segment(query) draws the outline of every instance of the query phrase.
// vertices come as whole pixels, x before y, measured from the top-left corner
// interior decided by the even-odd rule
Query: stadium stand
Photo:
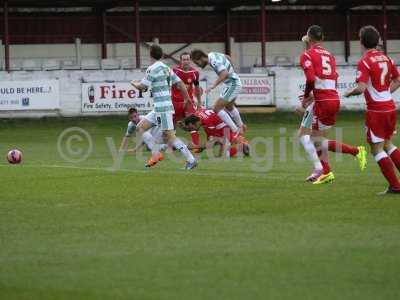
[[[339,66],[346,66],[349,64],[345,61],[345,57],[341,55],[337,55],[335,56],[336,60],[336,65]]]
[[[44,60],[42,66],[42,70],[46,71],[50,71],[59,70],[61,69],[61,64],[59,60],[53,59],[46,59],[48,60]]]
[[[82,60],[81,68],[84,70],[98,70],[102,67],[99,66],[101,65],[98,59],[86,58]]]
[[[121,68],[125,70],[134,69],[135,67],[135,62],[133,58],[125,58],[121,59]]]
[[[72,60],[66,60],[62,61],[62,69],[67,70],[79,70],[81,69],[80,65],[78,65],[76,61]]]
[[[25,59],[27,60],[23,60],[22,65],[22,69],[26,71],[38,71],[42,70],[42,66],[40,62],[41,61],[30,59]]]
[[[243,7],[243,0],[208,0],[171,2],[166,0],[155,1],[141,0],[138,19],[132,2],[124,1],[101,0],[102,8],[96,6],[99,2],[88,0],[66,2],[59,0],[41,0],[40,5],[32,0],[9,0],[9,44],[3,36],[0,46],[10,51],[2,51],[0,69],[5,70],[8,56],[10,73],[0,71],[2,80],[35,80],[39,78],[64,78],[60,91],[63,114],[82,114],[79,98],[82,91],[80,77],[92,82],[128,81],[142,77],[144,71],[151,63],[149,56],[149,44],[158,42],[165,51],[165,62],[170,65],[176,64],[180,54],[198,48],[208,51],[228,52],[234,61],[236,69],[243,73],[274,74],[274,103],[281,105],[280,109],[291,109],[296,92],[287,84],[287,77],[298,87],[304,81],[299,66],[299,56],[305,48],[300,39],[311,22],[319,21],[327,33],[325,45],[335,56],[337,65],[342,67],[340,80],[347,83],[354,79],[354,67],[361,54],[357,31],[367,21],[379,28],[383,20],[379,0],[351,1],[340,1],[340,6],[333,0],[327,0],[322,3],[314,0],[297,0],[295,4],[285,0],[278,4],[265,0],[265,13],[261,13],[260,0],[245,1],[249,6]],[[396,61],[400,61],[400,23],[394,21],[400,7],[395,0],[387,0],[387,19],[391,22],[387,34],[387,51]],[[207,67],[202,73],[203,79],[212,80]],[[350,11],[349,24],[343,17],[343,11]],[[260,22],[265,16],[266,25],[263,29]],[[347,40],[343,32],[349,30]],[[60,71],[48,74],[42,71]],[[105,12],[102,20],[100,12]],[[266,43],[261,43],[264,35]]]
[[[349,65],[353,65],[353,66],[357,64],[360,58],[360,56],[358,55],[351,55],[350,57],[349,55],[348,61]]]
[[[293,62],[291,61],[290,57],[283,55],[279,55],[274,57],[274,65],[279,66],[293,66]]]
[[[275,66],[274,59],[271,57],[270,56],[266,56],[266,66],[269,67]],[[260,67],[262,66],[261,57],[256,57],[255,62],[253,66],[254,67]]]
[[[22,61],[20,60],[10,60],[10,71],[21,71],[22,69]]]
[[[113,70],[120,69],[120,60],[116,59],[102,59],[101,62],[101,68],[104,70]]]

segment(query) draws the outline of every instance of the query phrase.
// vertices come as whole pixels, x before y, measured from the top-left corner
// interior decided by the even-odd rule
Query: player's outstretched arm
[[[202,102],[201,98],[202,94],[202,90],[201,90],[200,86],[195,86],[194,93],[197,100],[197,107],[199,110],[202,106]]]
[[[129,140],[131,136],[124,136],[121,143],[119,151],[121,152],[125,152],[127,149],[129,142]]]
[[[134,154],[138,151],[143,147],[144,143],[138,143],[134,148],[130,149],[127,150],[127,153],[130,154]]]
[[[346,92],[345,91],[344,97],[348,98],[349,97],[358,95],[363,94],[367,87],[367,85],[363,82],[358,82],[356,87]]]
[[[229,61],[232,66],[233,68],[234,66],[232,59],[229,55],[225,54],[225,56]]]
[[[397,78],[393,80],[392,81],[390,85],[390,92],[393,93],[400,87],[400,77]]]
[[[184,83],[182,81],[178,81],[176,84],[181,93],[184,98],[184,107],[186,107],[191,101],[191,100],[186,87]]]
[[[197,109],[201,109],[202,105],[202,101],[201,98],[203,91],[201,87],[200,86],[199,77],[200,77],[198,72],[196,70],[195,75],[195,80],[193,80],[194,90],[194,94],[196,98],[197,102]]]
[[[212,90],[216,88],[217,86],[226,80],[229,76],[229,74],[227,70],[224,70],[220,72],[218,77],[216,81],[209,87],[206,89],[206,93],[208,93]]]
[[[135,80],[131,80],[133,81],[130,81],[130,84],[134,86],[137,89],[141,91],[145,91],[143,92],[147,91],[147,89],[148,87],[139,81]]]
[[[315,77],[316,79],[314,67],[312,62],[310,56],[304,53],[303,53],[300,58],[300,64],[303,70],[306,80],[304,94],[304,98],[308,98],[312,91],[313,91],[315,84]]]
[[[299,100],[303,109],[305,109],[309,106],[315,101],[314,96],[312,91],[307,97],[305,95],[301,95],[299,96]]]
[[[300,106],[300,105],[296,107],[294,112],[296,112],[294,113],[300,116],[303,116],[305,112],[305,108],[304,110],[303,106]]]

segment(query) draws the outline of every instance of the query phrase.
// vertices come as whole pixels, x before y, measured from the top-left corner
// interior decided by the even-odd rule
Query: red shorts
[[[229,140],[230,144],[231,143],[233,142],[236,135],[232,132],[228,126],[225,127],[220,129],[216,129],[210,130],[209,128],[206,132],[208,138],[216,137],[217,138],[223,138],[226,136]]]
[[[195,113],[196,111],[196,107],[194,103],[190,103],[186,108],[185,110],[184,106],[184,102],[173,102],[174,110],[175,110],[174,117],[174,124],[178,121],[179,121],[186,117]]]
[[[395,111],[384,112],[372,111],[366,111],[366,122],[365,122],[367,133],[367,141],[370,143],[375,143],[384,142],[384,140],[388,140],[392,137],[396,130],[397,112]]]
[[[327,100],[323,101],[315,101],[313,111],[314,115],[312,128],[316,130],[324,130],[328,129],[333,126],[336,122],[336,116],[339,111],[340,107],[340,100]]]

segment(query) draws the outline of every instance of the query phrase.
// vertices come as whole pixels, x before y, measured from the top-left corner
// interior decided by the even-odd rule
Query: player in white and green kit
[[[216,101],[213,109],[216,114],[229,126],[233,133],[239,134],[245,127],[243,123],[239,112],[235,106],[234,103],[241,90],[242,85],[239,77],[234,70],[231,59],[229,56],[222,53],[214,52],[206,53],[202,50],[196,49],[191,52],[191,59],[198,67],[205,68],[208,64],[211,66],[218,76],[217,80],[209,87],[207,88],[206,93],[207,93],[214,89],[222,83],[224,84],[220,96]]]
[[[191,101],[188,94],[186,87],[177,75],[165,64],[161,60],[163,53],[162,49],[157,44],[150,47],[150,56],[155,61],[146,71],[146,76],[140,81],[131,81],[131,84],[140,90],[144,91],[150,88],[152,89],[154,105],[154,109],[140,121],[137,127],[138,134],[143,134],[145,131],[154,126],[159,126],[163,133],[166,143],[180,151],[187,160],[186,169],[192,169],[197,166],[197,162],[185,144],[178,138],[175,135],[173,119],[174,110],[171,97],[171,86],[175,84],[177,85],[186,101]],[[152,158],[156,161],[157,157]]]

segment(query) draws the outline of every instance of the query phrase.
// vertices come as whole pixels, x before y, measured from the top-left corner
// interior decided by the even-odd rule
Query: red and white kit
[[[174,123],[196,112],[196,103],[193,96],[195,87],[199,85],[199,72],[193,68],[191,68],[187,71],[183,70],[179,65],[173,68],[174,72],[182,81],[185,84],[192,102],[185,109],[184,104],[184,99],[179,89],[174,85],[172,88],[172,99],[175,112],[174,117]]]
[[[199,111],[197,111],[195,115],[199,117],[201,121],[201,125],[203,128],[207,136],[207,140],[212,140],[215,142],[222,144],[229,142],[230,147],[229,148],[229,156],[234,157],[238,153],[238,149],[236,143],[237,138],[235,133],[231,131],[229,126],[225,124],[215,112],[211,110],[202,109]],[[224,138],[227,137],[227,140]]]
[[[390,82],[400,76],[397,68],[393,61],[382,52],[374,49],[366,52],[359,62],[357,70],[357,82],[361,82],[366,83],[367,87],[364,93],[367,107],[366,118],[366,125],[368,142],[377,143],[382,142],[386,139],[390,139],[396,130],[396,107],[390,92]]]
[[[336,62],[334,56],[327,50],[320,45],[317,44],[307,50],[301,55],[300,60],[301,67],[303,68],[306,78],[306,86],[304,96],[308,97],[312,91],[313,93],[315,101],[313,112],[314,114],[313,125],[313,129],[320,130],[326,130],[336,124],[336,116],[340,108],[340,101],[338,93],[336,89],[338,76],[336,69]]]
[[[221,137],[228,136],[231,143],[233,141],[234,135],[231,131],[228,125],[223,122],[220,118],[214,111],[205,109],[202,109],[194,114],[199,117],[201,121],[201,125],[206,133],[208,139],[212,137]]]

